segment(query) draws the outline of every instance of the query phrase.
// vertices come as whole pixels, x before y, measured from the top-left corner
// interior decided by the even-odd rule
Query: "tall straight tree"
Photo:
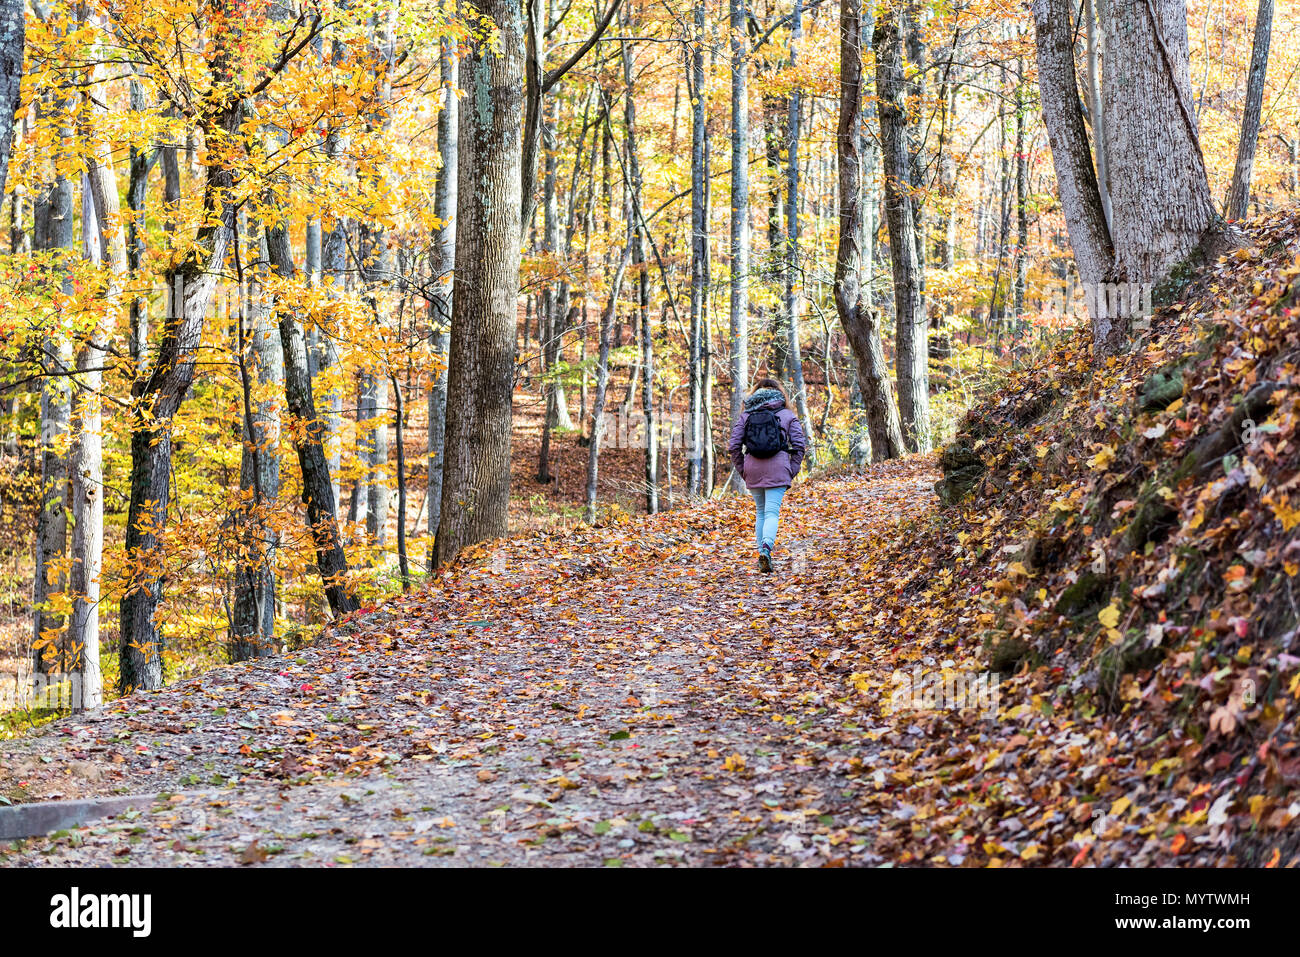
[[[1087,39],[1087,73],[1088,105],[1097,179],[1103,209],[1108,229],[1112,215],[1107,182],[1108,177],[1109,153],[1106,147],[1103,122],[1104,110],[1101,89],[1101,74],[1102,46],[1101,29],[1093,0],[1084,0],[1082,12],[1085,20],[1085,31]]]
[[[282,309],[278,321],[287,410],[303,427],[294,430],[294,444],[301,470],[302,498],[306,507],[308,524],[317,555],[317,567],[331,611],[337,618],[360,607],[347,581],[348,568],[338,521],[338,504],[325,448],[326,427],[317,415],[311,383],[305,337],[301,326],[289,310]],[[291,279],[295,273],[287,223],[281,221],[267,226],[266,244],[269,265],[282,279]]]
[[[461,106],[455,290],[450,347],[442,515],[435,543],[435,565],[450,563],[468,545],[506,533],[508,516],[512,413],[521,235],[521,128],[523,117],[523,16],[515,0],[486,0],[479,8],[495,25],[498,36],[473,39],[462,67],[468,95]]]
[[[437,366],[428,397],[428,495],[429,567],[433,566],[433,546],[441,516],[441,502],[445,453],[445,419],[447,403],[447,359],[449,351],[455,258],[458,161],[458,119],[459,99],[457,93],[458,62],[455,44],[447,37],[441,41],[439,62],[443,101],[438,123],[438,146],[441,162],[435,189],[435,215],[438,221],[433,250],[435,277],[434,291],[430,304],[430,330],[432,349]]]
[[[896,365],[900,419],[907,450],[928,451],[930,444],[928,421],[928,367],[927,326],[921,295],[907,136],[907,112],[903,66],[902,6],[896,3],[881,8],[875,25],[876,85],[885,185],[885,207],[892,267],[896,325]]]
[[[730,0],[731,58],[731,207],[730,240],[731,249],[729,314],[731,341],[731,419],[738,420],[743,408],[744,394],[748,389],[748,286],[750,277],[749,161],[748,44],[746,0]],[[744,479],[736,471],[732,487],[738,492],[744,492]]]
[[[78,382],[75,392],[74,448],[69,460],[73,523],[70,550],[69,592],[71,603],[67,637],[67,667],[74,675],[71,704],[74,711],[84,711],[102,704],[99,613],[103,559],[103,447],[101,407],[104,369],[127,262],[125,234],[120,221],[118,189],[107,142],[99,138],[103,124],[103,108],[94,101],[84,114],[88,137],[94,142],[93,157],[83,175],[83,248],[88,259],[107,265],[108,281],[104,296],[107,308],[77,353]],[[96,67],[91,76],[97,80],[100,69]]]
[[[67,447],[72,406],[71,380],[68,374],[74,367],[72,346],[66,334],[51,335],[39,346],[43,371],[40,403],[41,485],[37,523],[33,607],[33,671],[46,673],[54,657],[45,651],[46,640],[65,622],[48,607],[49,596],[66,588],[66,575],[59,564],[66,554],[68,526],[67,508],[69,468]],[[71,181],[60,172],[47,192],[36,202],[34,250],[59,250],[66,259],[75,240],[74,188]],[[72,131],[60,136],[61,144],[71,140]],[[70,282],[65,273],[63,292],[70,292]]]
[[[638,287],[638,309],[640,316],[640,349],[642,369],[642,398],[645,450],[644,470],[647,514],[655,514],[659,511],[658,436],[654,405],[654,339],[649,314],[649,278],[646,252],[651,240],[641,213],[642,174],[639,160],[633,70],[633,49],[628,42],[622,41],[621,50],[625,89],[625,114],[627,166],[625,172],[631,208],[636,220],[636,227],[632,239],[632,262],[637,269]]]
[[[24,59],[26,17],[24,0],[0,0],[0,197],[4,192],[11,149],[17,121],[17,114],[20,104],[19,91]]]
[[[1226,206],[1227,219],[1238,220],[1245,216],[1248,207],[1255,155],[1261,118],[1261,113],[1269,54],[1274,4],[1273,0],[1259,0],[1253,38],[1251,62],[1247,79],[1246,95],[1235,166]]]
[[[692,109],[691,188],[691,256],[690,323],[688,350],[689,372],[689,390],[687,452],[687,493],[693,496],[699,495],[704,484],[705,451],[705,386],[704,379],[708,298],[706,286],[706,276],[709,238],[707,216],[708,162],[708,135],[705,96],[706,71],[705,64],[706,10],[704,0],[695,0],[693,8],[693,36],[688,55],[688,72]]]
[[[247,494],[240,516],[239,560],[234,583],[235,598],[232,611],[231,660],[245,660],[273,655],[276,589],[275,554],[279,535],[268,518],[280,492],[279,438],[280,434],[279,393],[284,382],[283,350],[271,318],[272,304],[262,282],[270,252],[259,229],[249,250],[257,252],[250,316],[241,308],[236,318],[240,350],[239,363],[243,397],[242,424],[243,453],[241,458],[240,489]]]
[[[801,88],[796,85],[790,94],[788,109],[787,181],[785,222],[784,289],[783,306],[785,313],[786,354],[796,411],[801,421],[807,443],[806,460],[810,467],[816,463],[814,435],[804,379],[800,335],[798,284],[800,273],[800,210],[801,190],[799,148],[803,101]],[[803,0],[794,0],[791,22],[789,63],[792,68],[797,65],[798,50],[802,35]]]
[[[1033,7],[1042,114],[1052,152],[1059,194],[1076,265],[1082,282],[1098,284],[1110,268],[1113,251],[1101,190],[1094,167],[1077,87],[1069,0],[1034,0]],[[1111,323],[1099,316],[1092,316],[1092,329],[1095,342],[1105,342],[1111,340]],[[1104,127],[1095,131],[1100,140],[1104,137]]]
[[[837,142],[840,208],[834,294],[837,311],[857,362],[857,383],[870,440],[873,462],[903,455],[905,448],[891,381],[880,338],[878,314],[868,299],[870,292],[862,283],[863,245],[871,239],[863,228],[862,133],[862,99],[863,39],[861,0],[840,0],[840,109]]]
[[[611,344],[611,331],[630,256],[632,234],[634,230],[629,202],[628,218],[629,222],[628,241],[624,247],[611,284],[608,301],[602,313],[600,320],[596,392],[593,403],[586,480],[585,515],[588,524],[596,521],[599,455],[605,428],[604,417],[609,381],[609,359]]]

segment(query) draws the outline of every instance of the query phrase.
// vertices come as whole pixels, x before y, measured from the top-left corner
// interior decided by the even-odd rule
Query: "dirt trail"
[[[314,647],[294,656],[217,670],[161,691],[116,702],[98,716],[66,719],[0,749],[0,778],[32,798],[159,791],[203,791],[163,800],[152,809],[17,846],[0,859],[9,864],[264,865],[433,864],[581,865],[874,863],[874,821],[856,792],[873,786],[872,768],[889,766],[856,709],[843,705],[848,667],[836,664],[836,614],[818,599],[855,570],[844,562],[865,540],[933,506],[927,466],[913,461],[875,469],[868,475],[797,486],[787,498],[774,576],[753,571],[749,502],[734,498],[666,516],[555,538],[505,542],[442,579],[436,587],[361,613]]]

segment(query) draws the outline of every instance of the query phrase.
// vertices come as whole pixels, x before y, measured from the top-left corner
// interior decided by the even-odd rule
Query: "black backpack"
[[[776,412],[767,408],[760,408],[749,415],[745,424],[743,440],[747,454],[760,459],[771,458],[784,449],[787,443],[787,438]]]

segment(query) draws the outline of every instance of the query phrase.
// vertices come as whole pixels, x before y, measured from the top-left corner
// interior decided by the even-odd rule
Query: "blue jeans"
[[[780,507],[787,487],[749,489],[755,501],[756,511],[755,533],[757,546],[761,549],[766,544],[770,550],[774,546],[778,529]]]

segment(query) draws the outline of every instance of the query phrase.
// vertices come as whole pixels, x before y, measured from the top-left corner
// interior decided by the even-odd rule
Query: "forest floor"
[[[884,786],[885,746],[907,746],[889,728],[870,729],[858,710],[842,703],[848,669],[837,664],[840,624],[824,605],[864,547],[933,505],[931,460],[918,459],[797,486],[787,498],[775,575],[759,576],[753,568],[751,503],[736,495],[693,509],[556,536],[518,539],[483,548],[427,590],[358,613],[296,656],[218,669],[163,690],[119,700],[94,717],[66,718],[0,748],[0,777],[14,801],[162,791],[170,795],[146,810],[0,851],[5,864],[413,864],[881,863],[874,841],[879,810],[861,797]]]

